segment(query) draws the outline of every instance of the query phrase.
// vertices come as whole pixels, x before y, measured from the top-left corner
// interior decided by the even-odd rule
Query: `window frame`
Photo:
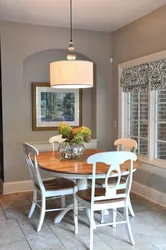
[[[155,121],[155,142],[156,140],[155,148],[155,157],[153,158],[158,159],[157,156],[156,158],[158,152],[157,151],[157,142],[162,142],[166,144],[166,141],[162,141],[162,140],[157,138],[157,128],[158,124],[166,124],[166,122],[162,121],[159,120],[157,116],[157,104],[161,104],[159,105],[163,104],[162,102],[158,102],[157,99],[157,93],[155,90],[155,95],[154,99],[155,103],[155,119],[154,117]],[[166,105],[166,102],[164,102],[165,103]],[[166,161],[165,159],[164,161]]]
[[[147,124],[148,126],[148,119],[146,120],[147,119],[142,119],[140,118],[141,114],[140,109],[141,111],[141,105],[142,105],[140,101],[141,97],[140,96],[140,92],[138,92],[138,102],[131,103],[138,106],[138,118],[136,119],[131,118],[130,110],[131,100],[131,98],[129,103],[129,94],[131,93],[126,93],[127,95],[127,103],[125,103],[125,104],[127,111],[127,116],[125,120],[126,122],[126,126],[128,129],[127,133],[127,137],[133,138],[131,139],[137,138],[138,141],[137,142],[138,144],[137,153],[140,154],[139,151],[140,153],[140,149],[139,145],[142,138],[142,140],[147,140],[148,142],[148,137],[146,138],[142,136],[141,137],[140,129],[141,123],[143,124]],[[130,122],[133,121],[138,121],[138,132],[137,136],[131,135],[130,132]],[[148,102],[147,105],[148,107]]]
[[[126,93],[123,92],[121,87],[120,86],[120,79],[122,71],[125,68],[132,67],[140,64],[153,62],[154,61],[164,59],[166,58],[166,50],[160,52],[143,57],[133,60],[122,63],[118,65],[118,136],[119,138],[123,137],[127,137],[127,127],[128,121],[124,118],[128,116],[127,115],[128,110],[127,105],[127,97]],[[150,87],[149,85],[148,94],[149,98],[148,99],[148,156],[138,155],[138,159],[143,162],[152,165],[157,166],[161,168],[165,168],[166,170],[166,160],[155,158],[156,146],[157,145],[156,141],[155,141],[157,137],[156,114],[156,101],[157,95],[156,91],[150,91]]]

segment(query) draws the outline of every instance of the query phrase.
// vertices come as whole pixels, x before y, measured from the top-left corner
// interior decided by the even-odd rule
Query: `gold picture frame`
[[[63,121],[63,122],[67,123],[72,126],[77,127],[82,125],[82,90],[78,89],[57,89],[50,87],[50,83],[37,82],[33,82],[32,85],[32,131],[36,131],[57,130],[59,122]]]

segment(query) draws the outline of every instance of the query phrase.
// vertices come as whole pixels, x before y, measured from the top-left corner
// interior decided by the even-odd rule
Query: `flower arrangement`
[[[63,135],[62,136],[62,138],[66,138],[66,142],[69,142],[69,144],[83,144],[83,142],[85,142],[87,143],[91,141],[91,130],[88,128],[84,126],[74,128],[67,124],[63,122],[60,122],[58,128],[59,134]]]

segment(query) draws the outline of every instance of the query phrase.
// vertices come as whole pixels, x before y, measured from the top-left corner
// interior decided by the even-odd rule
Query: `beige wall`
[[[25,180],[29,179],[29,175],[27,169],[21,143],[24,141],[46,141],[55,132],[32,132],[31,125],[31,94],[30,87],[32,81],[49,81],[49,62],[59,57],[55,49],[66,49],[68,45],[69,34],[69,30],[64,28],[56,28],[44,26],[38,26],[7,22],[2,22],[0,26],[1,36],[2,81],[3,120],[4,160],[4,170],[5,182]],[[99,140],[99,148],[108,149],[112,146],[112,140],[113,134],[111,129],[112,125],[112,111],[111,106],[112,95],[111,66],[109,63],[109,58],[111,55],[111,35],[107,33],[75,30],[74,35],[75,47],[77,51],[93,60],[96,65],[96,86],[91,90],[84,90],[83,97],[83,123],[92,128],[92,132]]]
[[[113,97],[114,110],[113,117],[114,120],[118,120],[118,64],[147,55],[164,50],[166,50],[166,4],[165,6],[157,10],[134,22],[120,29],[112,34],[113,58],[114,58],[113,69]],[[135,180],[153,188],[158,190],[163,191],[163,183],[165,186],[165,178],[141,171],[137,171],[134,175]],[[114,139],[116,139],[118,135],[118,129],[114,127]]]
[[[58,133],[55,131],[37,131],[39,132],[32,131],[32,118],[31,120],[32,112],[32,108],[30,104],[29,106],[31,95],[31,82],[49,82],[49,63],[55,60],[60,60],[66,57],[67,51],[65,50],[59,50],[51,49],[36,53],[30,56],[23,61],[23,85],[24,93],[29,93],[26,95],[24,95],[24,102],[22,105],[22,109],[26,110],[22,117],[24,121],[24,129],[26,133],[24,140],[30,142],[39,141],[43,140],[48,142],[48,136],[50,137]],[[84,125],[87,126],[93,130],[92,127],[91,116],[92,118],[91,106],[91,102],[92,88],[88,89],[84,89],[82,95],[82,120]],[[85,58],[77,54],[77,59]]]

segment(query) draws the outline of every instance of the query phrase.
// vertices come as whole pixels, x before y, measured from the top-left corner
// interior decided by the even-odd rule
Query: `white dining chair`
[[[60,133],[59,135],[53,136],[49,139],[49,143],[53,144],[52,145],[52,150],[55,151],[55,144],[58,144],[65,141],[67,139],[62,138],[62,136]]]
[[[136,153],[137,147],[137,143],[134,139],[126,138],[119,138],[121,139],[117,139],[114,143],[115,146],[117,146],[117,151],[128,151]]]
[[[136,153],[137,147],[137,143],[134,139],[126,138],[119,138],[121,139],[117,139],[114,143],[115,146],[117,146],[117,151],[127,151]],[[129,199],[129,210],[132,217],[135,217],[135,214],[132,206],[130,196]],[[123,179],[122,180],[123,182]]]
[[[33,183],[33,200],[31,208],[28,217],[30,219],[36,207],[36,204],[40,209],[40,217],[39,222],[37,228],[37,232],[39,232],[40,231],[44,220],[45,214],[45,212],[50,212],[54,211],[65,210],[65,208],[59,207],[61,208],[50,209],[46,209],[46,202],[47,198],[52,199],[59,198],[64,195],[71,194],[73,195],[73,199],[75,203],[75,193],[77,190],[77,186],[76,188],[75,183],[70,180],[65,179],[61,178],[55,178],[43,181],[40,174],[37,161],[37,157],[39,153],[37,149],[31,145],[25,142],[24,141],[23,145],[26,156],[27,163],[28,167]],[[41,196],[41,200],[36,199],[39,193]]]
[[[98,153],[91,156],[87,159],[88,164],[93,164],[92,189],[81,190],[76,193],[76,198],[77,200],[76,205],[74,208],[74,213],[76,224],[78,224],[78,201],[85,206],[90,210],[90,250],[93,250],[93,231],[96,227],[103,226],[125,223],[130,242],[133,246],[135,244],[131,230],[128,212],[128,208],[129,196],[132,183],[133,169],[133,163],[137,158],[136,153],[128,152],[117,151],[115,152],[108,152]],[[94,223],[94,211],[100,211],[104,209],[111,209],[116,212],[117,208],[124,208],[124,219],[120,213],[122,220],[117,222],[116,220],[110,223],[98,224]],[[108,165],[108,171],[104,180],[105,182],[105,187],[101,188],[96,188],[96,173],[97,163],[104,163]],[[120,165],[129,160],[130,162],[130,167],[128,171],[121,172]],[[117,181],[114,187],[109,185],[108,181],[111,175],[112,178],[113,176],[117,177]],[[125,183],[121,184],[121,179],[123,176],[127,177]],[[75,227],[77,230],[77,226]],[[78,233],[77,231],[74,233]]]
[[[53,136],[49,139],[49,143],[52,144],[52,150],[55,151],[56,149],[55,145],[61,143],[65,141],[67,139],[62,138],[62,135],[61,134],[57,134],[59,135]],[[61,205],[63,208],[64,206],[65,208],[66,202],[65,196],[61,196]]]
[[[128,138],[120,138],[115,141],[114,144],[117,148],[117,151],[128,151],[136,153],[137,147],[137,142],[135,140]],[[129,196],[129,201],[128,205],[129,207],[129,211],[132,217],[135,217],[135,215],[131,202],[130,198]],[[97,179],[96,181],[96,185],[99,187],[104,187],[105,183],[104,184],[104,179]],[[110,183],[108,184],[114,186],[116,182],[116,178],[109,178],[108,182]],[[101,213],[101,222],[104,223],[104,218],[105,212],[107,215],[106,211],[103,210]],[[121,184],[122,184],[126,181],[125,180],[123,177],[121,180]]]

